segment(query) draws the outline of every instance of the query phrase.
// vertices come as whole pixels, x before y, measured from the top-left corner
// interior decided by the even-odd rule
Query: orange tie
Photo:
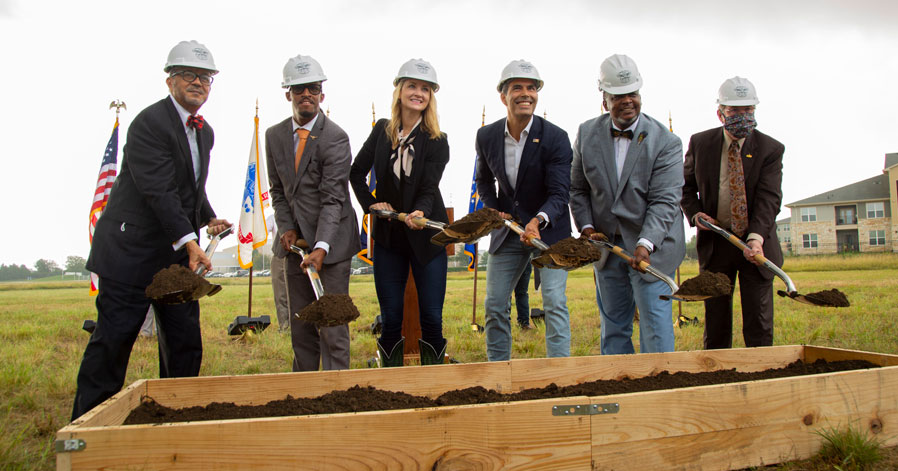
[[[298,170],[302,156],[303,151],[306,144],[307,139],[311,131],[301,128],[297,128],[296,132],[299,138],[299,141],[296,149],[295,160],[295,172],[299,173]]]

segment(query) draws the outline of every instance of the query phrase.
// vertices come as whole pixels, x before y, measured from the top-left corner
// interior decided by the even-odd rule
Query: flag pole
[[[678,324],[683,316],[682,313],[682,302],[678,300],[677,302],[678,310]],[[676,282],[679,287],[680,281],[680,267],[678,266],[676,270]],[[669,129],[672,134],[673,132],[672,119],[672,115],[669,109]]]
[[[472,318],[471,329],[476,332],[482,332],[483,328],[477,324],[476,320],[477,316],[477,285],[478,277],[479,253],[478,244],[474,243],[474,251],[472,259],[474,266],[474,284],[472,304]],[[485,105],[483,105],[482,112],[482,118],[481,127],[485,126]],[[475,162],[475,169],[476,167],[476,160]]]
[[[254,263],[249,268],[249,274],[248,297],[248,305],[247,316],[251,318],[252,316],[252,287],[253,279]],[[257,97],[255,105],[255,113],[254,120],[255,132],[258,133],[258,114],[259,106]],[[253,248],[251,253],[256,252]]]

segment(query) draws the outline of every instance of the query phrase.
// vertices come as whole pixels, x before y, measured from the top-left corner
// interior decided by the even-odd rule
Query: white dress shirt
[[[200,164],[200,159],[197,141],[197,135],[196,130],[186,125],[191,112],[182,107],[170,94],[170,98],[178,113],[185,131],[188,141],[194,171],[195,183],[198,182],[201,171]],[[185,235],[171,245],[176,252],[190,240],[197,240],[196,234],[192,232]],[[198,221],[199,225],[206,221]]]
[[[317,120],[318,116],[317,113],[310,121],[303,125],[298,124],[295,119],[291,120],[293,126],[294,156],[299,143],[299,137],[295,130],[300,129],[305,129],[311,133]],[[322,241],[317,241],[312,249],[322,248],[326,253],[329,253],[329,243]]]

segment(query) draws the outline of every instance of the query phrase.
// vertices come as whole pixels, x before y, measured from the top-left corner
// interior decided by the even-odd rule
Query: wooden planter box
[[[325,372],[140,380],[57,433],[57,452],[57,470],[282,469],[356,470],[383,469],[456,470],[460,469],[601,470],[657,469],[706,470],[736,469],[808,457],[816,453],[822,440],[814,431],[822,428],[855,426],[874,433],[888,446],[898,445],[898,356],[810,346],[776,347],[634,355],[515,360],[504,362]],[[435,397],[446,391],[477,385],[507,393],[555,383],[561,386],[594,380],[647,376],[665,370],[695,372],[734,368],[747,372],[782,367],[798,359],[811,362],[821,358],[828,360],[864,359],[885,368],[599,397],[580,397],[422,409],[148,425],[120,425],[144,395],[172,408],[223,402],[261,404],[287,396],[312,397],[358,385]],[[609,411],[604,413],[569,413],[579,411]]]

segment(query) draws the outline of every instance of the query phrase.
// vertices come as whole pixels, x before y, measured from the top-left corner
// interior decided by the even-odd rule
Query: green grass
[[[80,329],[84,319],[96,319],[94,299],[88,296],[88,281],[28,282],[0,283],[0,400],[0,433],[5,439],[0,447],[0,469],[43,470],[55,468],[55,456],[50,449],[57,430],[68,424],[75,388],[75,379],[88,335]],[[775,344],[809,344],[898,354],[898,295],[898,254],[885,254],[868,257],[864,255],[796,258],[788,259],[785,268],[802,293],[837,288],[847,295],[853,306],[844,309],[818,308],[775,296]],[[226,286],[221,293],[200,303],[205,355],[200,375],[236,375],[291,371],[292,356],[289,335],[278,333],[275,325],[248,343],[235,342],[226,332],[227,325],[238,315],[247,314],[247,279],[215,279]],[[444,310],[444,334],[449,342],[447,352],[458,362],[486,361],[484,336],[471,330],[473,279],[470,273],[450,273]],[[572,326],[572,355],[599,355],[599,315],[595,300],[591,268],[570,272],[567,293]],[[362,314],[351,326],[351,368],[367,368],[367,361],[375,355],[375,338],[368,329],[378,312],[372,275],[353,276],[349,291]],[[158,377],[157,341],[139,338],[133,349],[126,385],[143,378]],[[513,359],[545,356],[544,328],[527,331],[513,330]],[[253,279],[253,316],[267,314],[276,320],[269,278]],[[677,350],[701,350],[702,326],[675,329]],[[483,326],[483,301],[485,293],[485,272],[479,272],[476,322]],[[683,315],[704,319],[702,303],[682,303]],[[735,303],[734,347],[741,347],[741,309]],[[695,261],[681,266],[682,280],[698,274]],[[541,294],[531,294],[531,306],[541,307]],[[775,288],[782,289],[782,283],[775,279]]]

